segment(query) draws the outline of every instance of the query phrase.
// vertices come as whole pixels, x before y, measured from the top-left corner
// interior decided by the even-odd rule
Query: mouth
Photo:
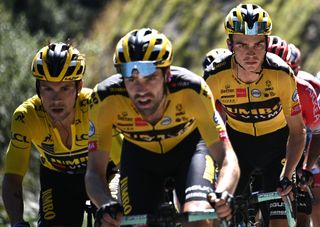
[[[249,65],[256,64],[257,64],[257,61],[255,60],[248,60],[244,62],[247,64],[251,64]]]
[[[138,98],[140,99],[136,99],[136,103],[140,106],[146,106],[150,104],[152,102],[150,98]]]
[[[50,109],[52,113],[57,114],[59,114],[63,112],[64,110],[64,108],[62,107],[55,107]]]

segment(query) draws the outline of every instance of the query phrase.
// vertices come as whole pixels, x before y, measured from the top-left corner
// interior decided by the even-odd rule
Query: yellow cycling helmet
[[[45,80],[50,82],[73,81],[80,80],[83,78],[85,70],[85,60],[84,55],[80,54],[80,52],[69,44],[61,43],[51,43],[38,51],[33,60],[31,68],[32,73],[35,78],[39,80]]]
[[[124,63],[135,62],[153,62],[158,67],[165,67],[170,65],[172,61],[173,53],[172,45],[168,38],[163,34],[154,29],[148,28],[144,28],[131,31],[122,38],[121,38],[116,47],[114,55],[114,66],[120,65]]]
[[[272,22],[270,17],[268,13],[262,8],[258,5],[254,4],[240,4],[231,10],[227,16],[225,20],[225,24],[224,25],[227,33],[230,34],[258,35],[270,35],[272,30]]]

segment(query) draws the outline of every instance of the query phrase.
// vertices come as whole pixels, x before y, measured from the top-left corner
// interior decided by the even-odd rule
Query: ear
[[[77,85],[76,90],[77,88],[77,94],[80,93],[80,92],[83,87],[83,83],[84,85],[83,80],[78,81],[80,82],[76,82],[76,87]]]
[[[227,42],[228,49],[232,52],[233,52],[233,44],[231,40],[229,39],[228,38],[226,42]]]
[[[164,73],[165,83],[167,83],[171,81],[171,75],[172,77],[171,73],[170,66],[166,67],[166,68],[163,73]]]

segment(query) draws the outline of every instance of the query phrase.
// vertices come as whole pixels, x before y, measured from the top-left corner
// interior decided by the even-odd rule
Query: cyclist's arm
[[[225,139],[224,141],[219,141],[212,144],[209,148],[214,159],[216,161],[220,168],[217,186],[216,189],[217,192],[221,192],[226,191],[232,194],[233,194],[236,188],[240,175],[240,170],[238,164],[237,158],[234,152],[229,140]]]
[[[4,205],[12,225],[18,222],[22,222],[23,220],[24,203],[23,198],[23,179],[28,169],[29,162],[30,158],[31,148],[31,138],[29,130],[30,127],[28,117],[28,112],[20,105],[14,113],[12,117],[11,130],[11,139],[7,151],[5,160],[4,171],[4,176],[2,184],[2,194]],[[24,116],[23,121],[18,117]]]
[[[109,153],[105,151],[95,150],[97,151],[89,152],[88,157],[87,168],[85,176],[85,183],[87,192],[89,197],[98,208],[107,203],[110,202],[111,198],[110,192],[106,183],[106,171],[109,159]]]
[[[320,124],[320,106],[317,100],[317,95],[314,89],[308,82],[303,80],[300,78],[296,78],[299,97],[303,116],[305,124],[311,129],[313,130],[317,128]]]
[[[96,216],[96,222],[101,223],[101,225],[114,226],[120,226],[121,215],[117,213],[117,218],[115,219],[109,215],[110,214],[103,211],[104,204],[111,209],[112,203],[112,199],[111,194],[109,188],[106,183],[106,171],[109,160],[109,152],[105,151],[97,150],[89,153],[87,167],[85,178],[86,191],[91,201],[99,208],[97,215],[100,211],[104,212],[100,216]]]
[[[112,123],[113,121],[112,108],[108,108],[115,104],[109,103],[107,99],[102,102],[98,94],[99,85],[94,88],[94,91],[91,96],[90,101],[92,104],[89,111],[89,118],[90,122],[89,126],[88,155],[88,159],[86,172],[85,177],[85,184],[88,195],[91,201],[99,208],[103,205],[111,201],[111,194],[107,185],[106,177],[107,173],[106,172],[109,161],[111,157],[112,139]]]
[[[305,143],[306,135],[306,131],[302,113],[301,108],[301,100],[299,100],[296,81],[292,71],[290,70],[289,74],[284,74],[283,70],[278,72],[278,86],[279,95],[283,109],[284,114],[289,130],[289,135],[287,143],[286,162],[281,174],[281,177],[286,177],[290,180],[294,171],[296,167],[302,156]],[[288,89],[283,89],[280,84],[286,85]]]
[[[311,140],[309,149],[307,153],[306,160],[304,167],[304,169],[311,171],[309,170],[311,170],[318,159],[320,155],[320,133],[316,133],[318,134],[312,134],[312,138]]]
[[[291,179],[293,173],[303,153],[304,145],[305,145],[306,131],[301,113],[297,113],[299,114],[288,116],[286,116],[286,120],[289,128],[289,134],[287,146],[286,158],[286,162],[282,172],[281,176],[286,177],[289,179]]]
[[[2,195],[4,203],[5,208],[8,214],[11,224],[12,225],[18,222],[23,222],[23,205],[24,207],[23,200],[23,193],[22,186],[23,176],[17,175],[19,174],[6,173],[4,176],[2,186]]]

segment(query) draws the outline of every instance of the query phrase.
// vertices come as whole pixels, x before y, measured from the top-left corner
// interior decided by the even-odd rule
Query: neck
[[[257,81],[260,77],[260,76],[262,69],[261,69],[258,71],[249,71],[247,70],[242,66],[238,63],[236,62],[235,66],[235,70],[237,78],[245,83],[249,83]]]
[[[58,129],[60,136],[61,139],[63,143],[66,147],[70,149],[72,145],[71,126],[73,124],[75,116],[75,111],[72,111],[67,117],[61,120],[57,120],[53,121],[53,125]]]

